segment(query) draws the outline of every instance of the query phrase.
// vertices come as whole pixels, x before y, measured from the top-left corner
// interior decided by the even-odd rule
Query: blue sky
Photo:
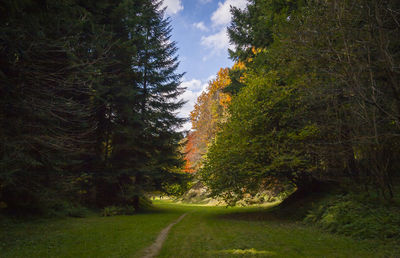
[[[235,6],[241,8],[245,8],[247,0],[164,0],[164,5],[166,8],[166,15],[170,16],[173,29],[172,34],[172,40],[176,41],[179,49],[178,53],[180,62],[179,72],[185,72],[182,85],[188,88],[181,97],[188,102],[179,112],[179,116],[183,117],[187,117],[192,109],[197,98],[207,85],[209,81],[213,79],[220,68],[231,67],[232,62],[228,57],[229,40],[226,29],[231,20],[230,10],[230,6]],[[188,123],[183,128],[190,129],[192,124]]]

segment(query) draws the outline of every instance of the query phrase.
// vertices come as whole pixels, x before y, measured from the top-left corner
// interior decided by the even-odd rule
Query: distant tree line
[[[357,0],[353,1],[337,0],[306,0],[302,1],[282,0],[250,0],[246,10],[232,9],[233,19],[228,31],[233,48],[230,53],[232,60],[243,64],[241,69],[231,69],[229,73],[231,82],[223,91],[232,95],[225,122],[219,127],[217,135],[207,140],[210,144],[199,171],[214,196],[220,196],[232,204],[250,194],[255,194],[262,188],[279,184],[292,185],[300,191],[314,191],[322,181],[334,181],[360,191],[377,194],[387,200],[393,199],[395,182],[399,180],[400,160],[400,2],[393,0]]]
[[[171,28],[159,1],[147,0],[8,0],[0,2],[0,206],[3,210],[38,211],[42,209],[58,209],[61,204],[60,200],[95,207],[103,207],[109,205],[130,205],[140,209],[140,198],[145,192],[156,190],[162,191],[172,184],[179,183],[183,178],[180,170],[184,163],[180,150],[182,134],[176,130],[186,121],[176,116],[176,111],[184,104],[178,97],[184,90],[180,85],[182,74],[177,73],[178,60],[176,44],[170,38]]]
[[[186,138],[187,142],[184,150],[186,163],[185,167],[185,171],[192,173],[197,171],[201,165],[202,158],[206,153],[209,145],[219,129],[222,123],[226,120],[227,114],[227,108],[231,100],[230,94],[222,91],[231,83],[228,68],[221,68],[217,74],[216,78],[210,81],[206,89],[199,96],[193,110],[191,112],[190,117],[193,131],[189,132]]]

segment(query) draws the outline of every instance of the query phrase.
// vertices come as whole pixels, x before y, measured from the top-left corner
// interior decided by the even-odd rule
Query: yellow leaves
[[[232,97],[231,98],[230,94],[222,93],[220,97],[219,105],[220,104],[224,109],[227,109],[228,105],[231,103]]]
[[[240,72],[242,74],[239,79],[240,84],[241,83],[244,83],[246,79],[247,75],[245,71],[247,70],[245,63],[239,60],[239,61],[236,62],[231,69],[231,71],[236,72]],[[250,62],[249,60],[246,61]]]
[[[198,98],[194,108],[190,115],[192,123],[193,128],[201,131],[203,130],[207,131],[206,127],[209,127],[210,123],[212,124],[216,121],[211,121],[214,119],[222,116],[223,115],[218,113],[224,113],[230,102],[231,98],[228,93],[221,92],[223,91],[221,90],[228,86],[231,82],[229,75],[229,68],[221,68],[217,74],[216,79],[210,81],[206,91],[201,94]],[[219,112],[220,108],[215,108],[215,104],[222,107],[222,112]]]
[[[186,164],[184,171],[191,173],[192,172],[201,166],[201,160],[207,152],[216,135],[221,127],[220,125],[226,122],[228,117],[228,108],[232,100],[232,97],[230,93],[225,93],[224,90],[227,86],[230,86],[233,80],[236,84],[238,79],[241,84],[246,80],[246,67],[245,62],[237,61],[231,69],[227,68],[222,68],[218,71],[216,79],[210,81],[206,90],[198,98],[193,110],[190,114],[192,125],[192,127],[195,131],[188,136],[188,142],[186,146],[185,156]],[[237,72],[237,77],[233,76],[231,81],[232,72]],[[262,50],[253,50],[259,52]]]
[[[230,85],[231,81],[228,68],[222,68],[218,71],[216,79],[210,81],[206,90],[198,98],[193,110],[190,114],[192,124],[192,128],[196,131],[189,135],[185,157],[186,165],[184,171],[191,173],[198,168],[202,157],[207,151],[209,145],[213,140],[219,129],[219,124],[223,123],[226,119],[227,113],[227,109],[231,101],[231,97],[229,93],[224,93],[223,89]],[[239,66],[244,67],[240,63]]]
[[[233,65],[232,70],[245,70],[246,68],[245,63],[239,60],[240,61],[238,61]]]
[[[231,82],[229,75],[229,69],[227,68],[221,68],[219,71],[215,80],[212,80],[207,88],[209,96],[224,88],[230,84]]]
[[[256,55],[262,52],[263,50],[263,48],[255,48],[253,45],[252,49],[252,53],[255,55]]]

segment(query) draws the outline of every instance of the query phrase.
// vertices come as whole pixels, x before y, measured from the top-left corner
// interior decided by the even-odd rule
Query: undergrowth
[[[105,217],[121,215],[131,215],[135,213],[135,209],[131,206],[119,207],[121,206],[108,206],[104,208],[103,209],[101,215]]]
[[[101,215],[105,217],[121,215],[131,215],[137,212],[134,207],[130,205],[121,206],[117,206],[113,205],[115,206],[108,206],[103,208],[101,212]],[[147,198],[143,196],[139,198],[139,207],[143,210],[147,210],[153,208],[153,205],[151,201]]]
[[[392,204],[386,204],[373,199],[354,194],[346,194],[344,195],[338,195],[322,202],[309,211],[309,214],[305,217],[304,221],[310,224],[314,224],[330,232],[337,233],[361,239],[379,239],[386,240],[391,239],[400,240],[400,206]]]

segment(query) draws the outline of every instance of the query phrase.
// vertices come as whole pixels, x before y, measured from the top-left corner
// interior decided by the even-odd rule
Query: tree
[[[293,12],[303,5],[305,1],[282,0],[249,0],[249,2],[246,9],[242,10],[238,8],[234,7],[231,9],[232,17],[232,22],[228,29],[230,41],[235,45],[235,50],[229,50],[230,56],[233,60],[238,61],[247,62],[248,59],[252,59],[255,55],[254,49],[262,49],[271,45],[274,40],[274,27],[282,20],[290,18],[291,13]]]
[[[125,198],[133,203],[134,207],[139,209],[139,198],[145,190],[162,189],[162,184],[177,178],[176,172],[183,163],[182,158],[179,153],[180,141],[183,135],[175,130],[180,127],[184,120],[176,117],[175,111],[183,105],[183,101],[177,99],[184,89],[179,86],[182,75],[175,73],[178,65],[176,53],[177,49],[175,43],[170,40],[171,28],[169,24],[169,20],[164,18],[164,11],[160,9],[160,1],[125,1],[120,8],[125,12],[124,25],[126,29],[127,44],[134,50],[125,66],[133,77],[132,81],[122,85],[121,90],[114,95],[115,101],[112,113],[114,117],[109,164],[111,173],[118,176],[118,183],[121,187],[121,192],[130,192]]]
[[[198,98],[194,108],[190,115],[192,127],[195,131],[190,133],[188,136],[188,140],[187,144],[190,144],[190,148],[187,149],[186,156],[195,171],[196,171],[202,163],[199,162],[201,158],[207,151],[208,145],[212,142],[222,123],[226,120],[228,107],[231,100],[230,94],[222,91],[230,84],[229,72],[229,68],[221,68],[218,73],[216,79],[210,81],[207,89]]]
[[[296,185],[298,192],[311,191],[319,187],[318,180],[333,180],[356,188],[363,186],[368,192],[371,186],[385,199],[393,198],[392,185],[398,167],[397,156],[399,152],[397,118],[397,75],[395,67],[398,62],[398,14],[399,6],[396,1],[359,1],[355,2],[337,1],[315,1],[306,3],[300,8],[294,8],[288,17],[287,9],[273,9],[274,25],[271,29],[274,40],[259,48],[250,48],[258,45],[253,36],[239,38],[249,40],[242,43],[232,34],[231,41],[237,42],[236,57],[246,58],[246,69],[238,93],[233,99],[227,121],[207,154],[202,171],[203,178],[215,196],[223,196],[229,203],[234,203],[248,193],[253,194],[270,182],[290,183]],[[262,3],[269,5],[277,2],[271,1],[250,2],[247,11],[238,14],[231,26],[232,31],[249,33],[259,29],[257,19],[252,20],[246,17],[254,7]],[[268,15],[270,11],[263,11],[256,15]]]
[[[185,121],[174,114],[184,104],[178,97],[184,89],[179,86],[182,75],[176,72],[178,65],[175,42],[170,41],[171,28],[158,1],[147,0],[95,1],[43,1],[23,0],[18,1],[2,1],[0,8],[7,15],[1,16],[0,37],[0,92],[1,122],[0,137],[1,142],[0,155],[0,202],[4,202],[12,209],[18,207],[36,209],[42,205],[60,206],[57,202],[62,199],[82,204],[103,207],[107,205],[133,205],[139,209],[139,199],[145,191],[164,188],[183,179],[180,169],[183,164],[183,157],[179,151],[182,134],[175,131]]]
[[[62,178],[78,173],[92,147],[91,136],[96,127],[90,107],[93,78],[97,75],[96,69],[107,54],[106,48],[108,43],[104,31],[100,29],[93,31],[91,14],[79,5],[71,6],[61,0],[48,3],[33,1],[5,1],[0,5],[6,15],[2,16],[0,53],[2,61],[0,67],[1,86],[0,91],[1,154],[0,177],[2,197],[11,208],[29,207],[33,209],[41,200],[51,198],[41,187],[45,187],[50,191],[61,187]],[[100,44],[97,40],[106,46],[102,55],[94,56],[91,50]]]

